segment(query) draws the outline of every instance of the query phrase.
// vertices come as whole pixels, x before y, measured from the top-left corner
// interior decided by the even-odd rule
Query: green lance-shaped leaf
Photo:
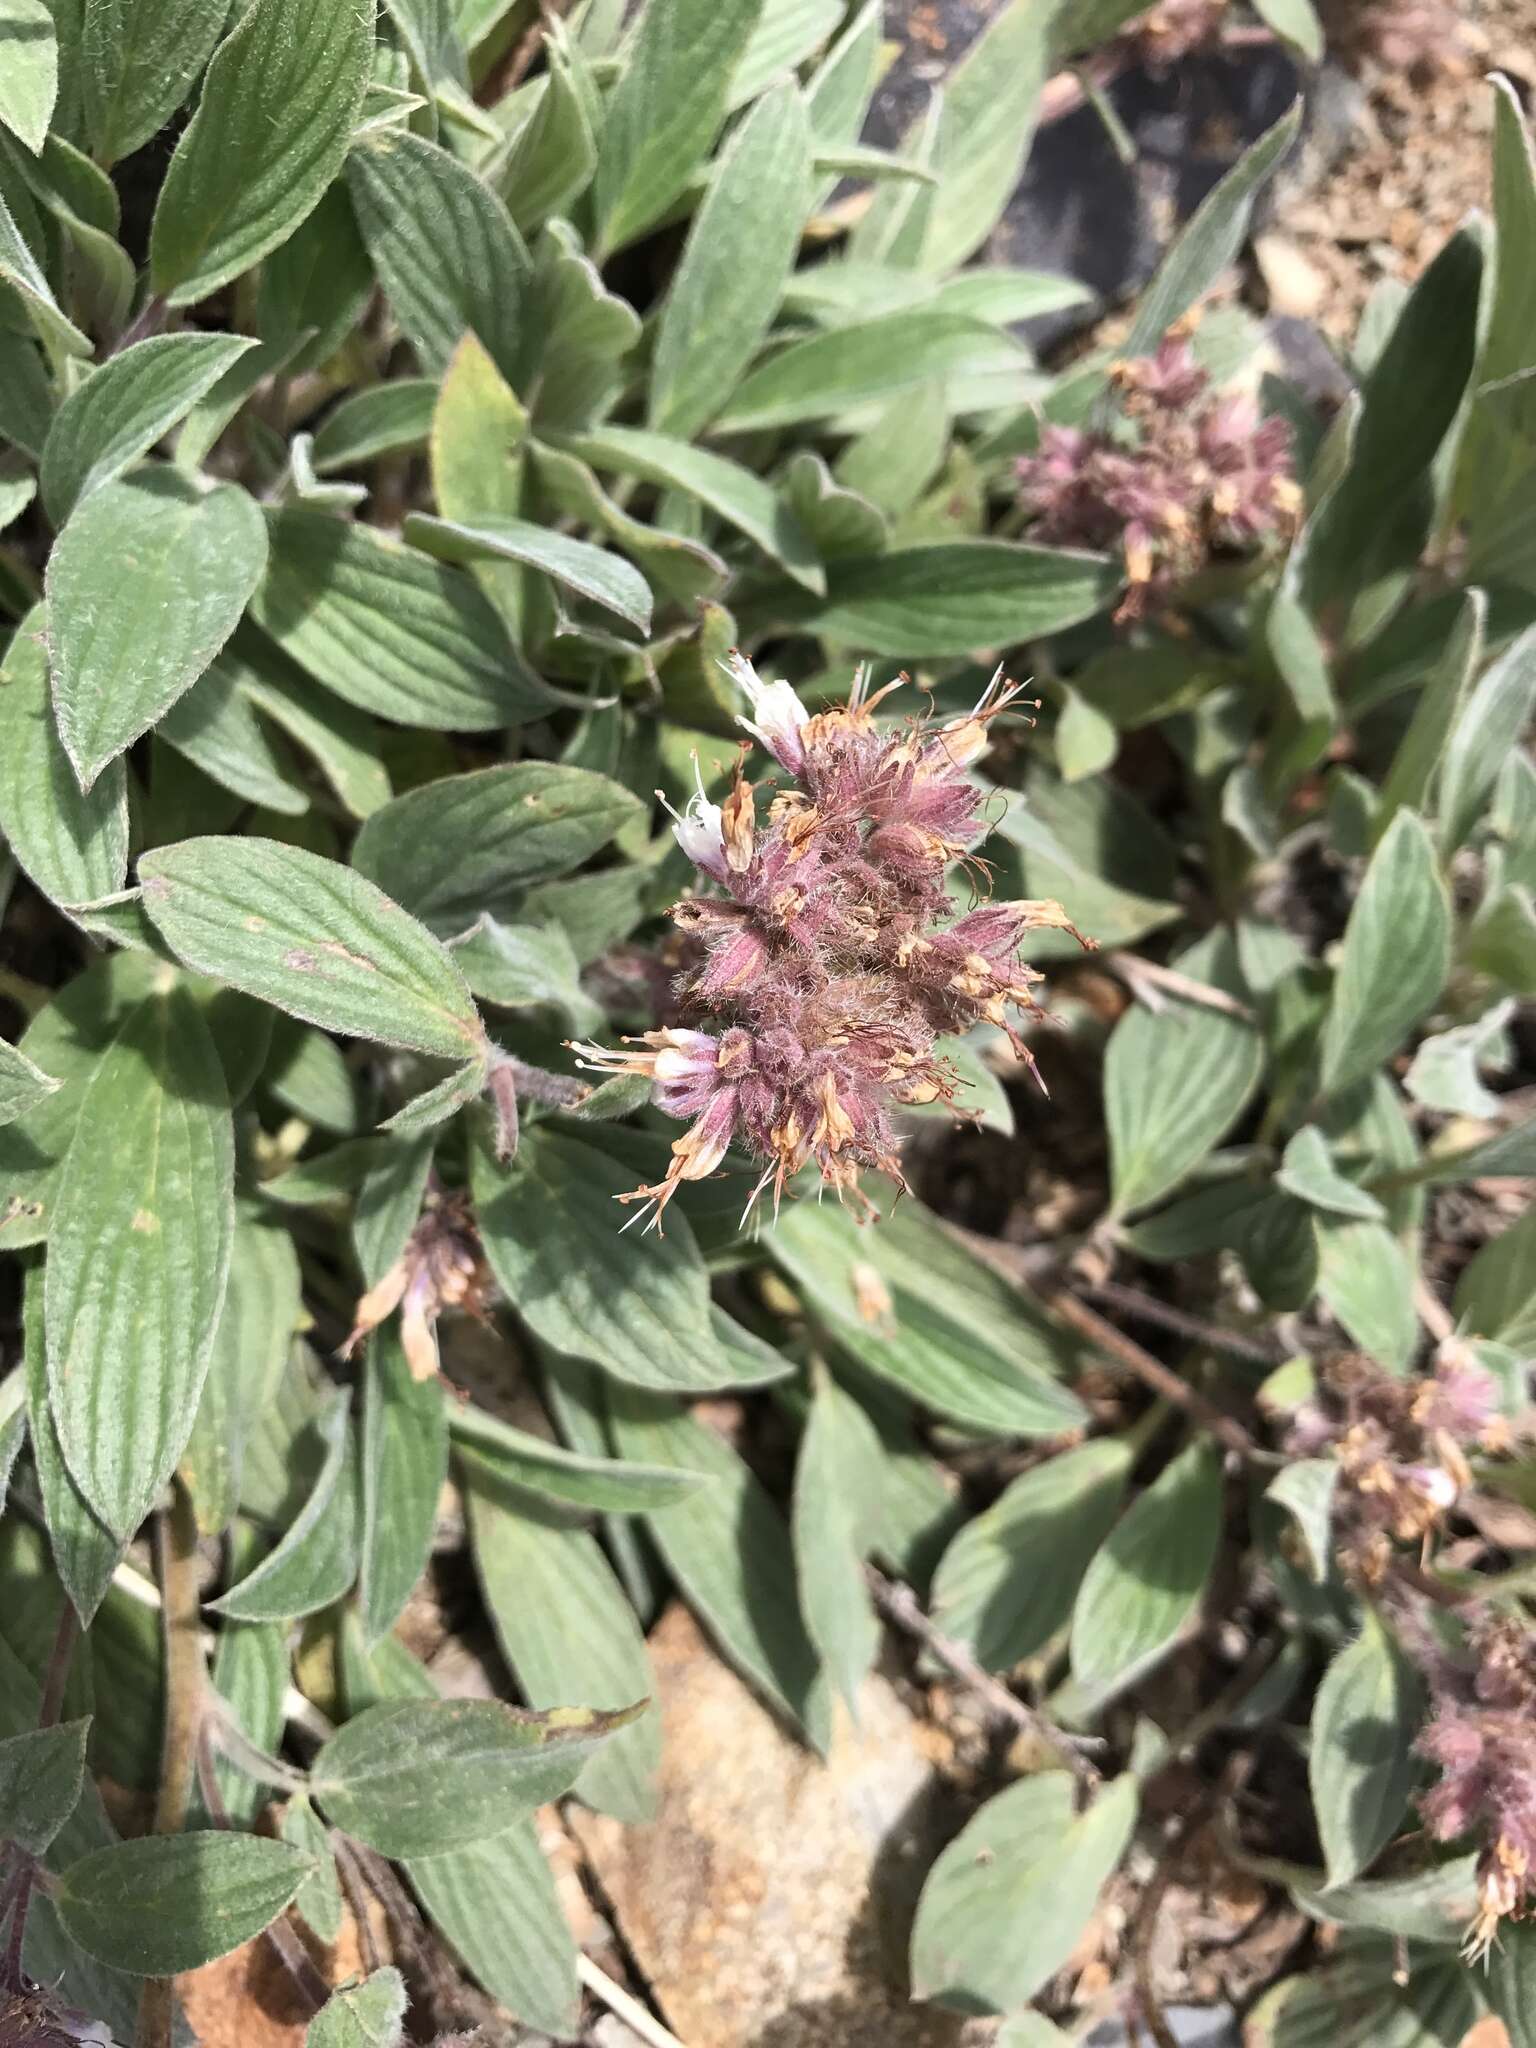
[[[638,478],[690,496],[747,537],[797,581],[816,594],[825,593],[826,579],[811,538],[781,495],[750,470],[715,453],[669,435],[605,424],[581,434],[561,437],[559,445],[596,468]]]
[[[437,779],[403,795],[371,814],[353,846],[352,864],[412,912],[448,932],[462,932],[481,915],[510,915],[525,888],[568,872],[643,815],[643,805],[621,784],[588,770],[556,763],[524,761]]]
[[[395,313],[425,368],[441,374],[465,333],[473,332],[511,383],[523,382],[525,307],[532,271],[529,255],[501,199],[473,171],[438,145],[402,131],[389,131],[356,148],[348,161],[347,182],[364,242]]]
[[[0,195],[0,284],[7,285],[17,296],[36,333],[50,350],[70,356],[90,356],[92,343],[64,314],[32,249],[4,199]]]
[[[1118,1213],[1145,1206],[1175,1187],[1214,1147],[1235,1122],[1258,1085],[1264,1067],[1263,1041],[1255,1026],[1211,1007],[1173,1000],[1156,1013],[1135,1004],[1116,1025],[1107,1050],[1104,1079],[1106,1117],[1110,1135],[1113,1203]],[[1203,944],[1179,959],[1180,969],[1195,978],[1207,978],[1229,946],[1224,940]]]
[[[769,358],[741,382],[715,422],[714,432],[734,433],[828,418],[858,406],[885,399],[965,367],[982,355],[995,361],[1000,343],[996,328],[962,314],[918,308],[823,332],[793,343]],[[1021,347],[1020,366],[1028,362]]]
[[[815,1389],[796,1464],[792,1528],[799,1595],[807,1631],[850,1710],[857,1716],[859,1691],[877,1653],[881,1632],[864,1575],[864,1561],[881,1534],[883,1450],[877,1433],[862,1407],[823,1370],[816,1375]]]
[[[1068,1773],[1051,1771],[1028,1777],[986,1803],[936,1862],[924,1886],[911,1938],[912,1993],[972,2013],[1004,2011],[1024,2005],[1069,1958],[1129,1840],[1138,1810],[1138,1784],[1129,1772],[1101,1791],[1082,1815],[1074,1812],[1073,1781]]]
[[[28,1436],[55,1571],[82,1625],[89,1628],[106,1594],[126,1544],[106,1528],[75,1481],[65,1461],[50,1400],[44,1318],[45,1266],[34,1262],[25,1275],[23,1302],[23,1329],[27,1399]]]
[[[45,1319],[51,1404],[70,1474],[106,1526],[118,1537],[131,1536],[174,1468],[192,1425],[224,1296],[233,1228],[233,1134],[225,1077],[203,1015],[189,995],[173,986],[133,1011],[86,1090],[56,1195],[46,1270]]]
[[[61,1082],[47,1074],[22,1052],[7,1042],[0,1039],[0,1125],[12,1123],[29,1112],[61,1086]]]
[[[956,269],[988,239],[1017,187],[1034,131],[1039,93],[1045,78],[1055,15],[1028,0],[1016,0],[997,10],[946,79],[931,155],[939,186],[926,210],[919,262],[925,270],[944,272]]]
[[[50,694],[46,608],[38,606],[20,623],[0,664],[0,827],[20,865],[43,894],[60,905],[85,903],[120,890],[126,878],[128,838],[127,778],[121,761],[110,763],[88,792],[82,791],[58,733]]]
[[[1388,1056],[1401,1049],[1406,1036],[1434,1005],[1444,986],[1450,965],[1450,909],[1429,833],[1415,812],[1401,810],[1373,854],[1347,924],[1322,1042],[1322,1083],[1326,1093],[1337,1094],[1366,1076]]]
[[[60,1877],[53,1902],[67,1934],[88,1954],[111,1968],[142,1976],[168,1976],[195,1969],[232,1951],[260,1932],[288,1906],[313,1865],[288,1844],[245,1833],[202,1831],[179,1835],[146,1837],[112,1844],[73,1862]]]
[[[774,1257],[819,1320],[852,1358],[924,1406],[973,1428],[1009,1435],[1049,1436],[1080,1427],[1084,1411],[1074,1394],[1056,1376],[1070,1364],[1070,1352],[1043,1314],[948,1235],[930,1213],[911,1203],[894,1210],[875,1232],[862,1232],[839,1210],[805,1203],[785,1213],[768,1242]]]
[[[484,1033],[467,988],[444,947],[382,891],[353,871],[299,848],[260,838],[211,837],[184,841],[143,856],[139,869],[146,910],[174,953],[186,964],[322,1028],[457,1060],[480,1056]]]
[[[53,417],[43,449],[41,479],[44,504],[56,527],[63,524],[76,502],[98,486],[122,474],[169,432],[256,342],[246,336],[205,333],[153,336],[112,355],[68,396]]]
[[[516,1158],[505,1171],[482,1155],[475,1166],[476,1200],[487,1258],[508,1299],[535,1334],[556,1351],[585,1359],[638,1386],[684,1394],[742,1383],[739,1361],[726,1357],[714,1338],[705,1265],[686,1218],[668,1216],[664,1238],[620,1231],[624,1213],[615,1199],[636,1184],[628,1168],[593,1144],[541,1126],[525,1133]]]
[[[451,563],[514,562],[537,570],[572,595],[588,600],[644,632],[650,629],[653,598],[645,578],[625,558],[552,529],[512,518],[481,515],[470,521],[452,521],[414,512],[405,521],[406,540]]]
[[[1104,1688],[1138,1671],[1171,1646],[1194,1611],[1212,1567],[1221,1530],[1222,1489],[1219,1461],[1208,1444],[1194,1443],[1173,1460],[1121,1518],[1089,1566],[1074,1608],[1071,1641],[1072,1676],[1083,1686]]]
[[[129,155],[156,134],[185,100],[230,16],[222,0],[84,0],[79,48],[85,129],[93,156],[106,167]]]
[[[325,1446],[325,1456],[307,1500],[285,1530],[275,1548],[240,1581],[211,1606],[214,1611],[241,1623],[284,1622],[319,1611],[344,1596],[355,1581],[358,1566],[357,1499],[351,1434],[348,1427],[350,1394],[339,1388],[317,1424],[317,1433]]]
[[[623,1456],[709,1474],[715,1482],[650,1520],[647,1528],[668,1569],[729,1663],[768,1701],[794,1720],[822,1754],[829,1744],[831,1699],[801,1613],[791,1538],[776,1504],[756,1476],[721,1436],[671,1402],[624,1387],[609,1387],[604,1395],[614,1447]]]
[[[649,0],[627,51],[624,67],[604,110],[593,199],[600,257],[634,238],[666,213],[711,147],[724,114],[733,75],[764,8],[764,0]]]
[[[336,1990],[307,2029],[304,2048],[398,2048],[403,2038],[402,2025],[407,2003],[405,1984],[399,1970],[383,1966],[359,1984]]]
[[[1483,658],[1488,608],[1486,596],[1481,590],[1467,590],[1445,645],[1426,678],[1408,728],[1402,737],[1379,793],[1373,839],[1380,839],[1402,806],[1425,810],[1440,772],[1448,738],[1455,729]]]
[[[461,1451],[458,1463],[466,1481],[474,1562],[500,1647],[516,1676],[522,1697],[537,1708],[576,1694],[599,1705],[619,1706],[651,1692],[653,1681],[640,1623],[594,1536],[505,1487],[493,1462]],[[660,1758],[661,1729],[658,1717],[647,1714],[619,1732],[585,1761],[572,1789],[586,1804],[626,1821],[646,1821],[655,1809],[651,1781]]]
[[[45,0],[0,0],[0,121],[35,155],[42,151],[52,117],[59,85],[59,47],[54,21]]]
[[[804,99],[791,79],[766,94],[747,115],[720,156],[662,308],[654,350],[648,414],[649,426],[684,438],[692,437],[726,404],[772,321],[791,271],[811,196],[810,133]]]
[[[1380,1202],[1364,1188],[1347,1178],[1335,1165],[1328,1140],[1314,1124],[1301,1127],[1288,1142],[1275,1178],[1277,1185],[1296,1198],[1328,1213],[1369,1221],[1380,1221],[1385,1213]]]
[[[709,1483],[706,1475],[666,1465],[649,1465],[632,1458],[612,1458],[565,1448],[550,1440],[516,1428],[492,1414],[449,1395],[446,1406],[449,1431],[456,1443],[469,1446],[485,1467],[492,1469],[503,1484],[558,1506],[610,1514],[648,1513],[667,1508]]]
[[[394,1320],[375,1333],[368,1343],[361,1446],[362,1515],[360,1573],[360,1609],[367,1639],[373,1643],[393,1626],[428,1562],[448,1457],[448,1430],[441,1392],[436,1382],[415,1379],[403,1351]]]
[[[1412,1745],[1423,1710],[1422,1686],[1410,1662],[1373,1609],[1367,1609],[1361,1637],[1335,1657],[1318,1690],[1312,1716],[1309,1773],[1329,1886],[1346,1884],[1366,1868],[1389,1840],[1403,1816],[1417,1774]]]
[[[266,527],[252,497],[232,483],[205,491],[175,471],[164,469],[103,485],[79,505],[53,548],[46,574],[54,706],[61,740],[84,790],[198,679],[230,636],[266,569]]]
[[[1533,628],[1514,642],[1470,690],[1446,751],[1439,788],[1439,831],[1442,850],[1449,854],[1465,842],[1488,803],[1498,777],[1528,727],[1536,701],[1536,632]],[[1426,688],[1435,689],[1438,675]]]
[[[981,540],[933,543],[838,559],[828,569],[829,596],[821,603],[788,586],[762,609],[766,615],[894,659],[958,656],[1055,633],[1104,609],[1120,586],[1120,571],[1100,556],[1005,542]],[[742,608],[743,632],[760,624],[755,606]]]
[[[252,266],[287,239],[314,209],[342,166],[369,72],[374,42],[373,1],[317,6],[310,0],[252,0],[209,64],[197,111],[177,145],[160,192],[151,229],[150,258],[153,287],[175,305],[193,303]]]
[[[1293,147],[1300,128],[1302,105],[1300,99],[1245,154],[1210,193],[1181,232],[1141,300],[1133,326],[1121,352],[1129,357],[1150,354],[1173,323],[1203,296],[1238,255],[1244,241],[1256,194]]]
[[[1504,2023],[1512,2048],[1536,2048],[1536,1928],[1529,1923],[1505,1922],[1488,1958],[1484,1989],[1491,2009]]]
[[[644,1701],[612,1714],[572,1706],[534,1714],[495,1702],[412,1699],[373,1706],[351,1720],[325,1743],[312,1766],[311,1791],[331,1822],[389,1857],[430,1856],[493,1837],[527,1812],[569,1790],[588,1754],[643,1711]]]
[[[1320,1222],[1318,1292],[1326,1308],[1344,1327],[1356,1345],[1388,1370],[1399,1375],[1407,1372],[1420,1335],[1414,1305],[1414,1265],[1399,1239],[1383,1221],[1334,1219]]]
[[[89,1717],[0,1739],[0,1841],[10,1841],[32,1856],[42,1856],[73,1813],[82,1789]]]
[[[578,2031],[581,1998],[576,1971],[576,1947],[533,1821],[525,1818],[495,1837],[440,1856],[408,1859],[405,1871],[431,1921],[486,1990],[527,2024],[564,2041]]]
[[[1296,1460],[1285,1466],[1266,1489],[1266,1496],[1288,1510],[1294,1519],[1312,1578],[1320,1584],[1328,1577],[1332,1555],[1331,1532],[1333,1500],[1341,1468],[1333,1458]]]
[[[309,807],[309,795],[271,741],[240,681],[240,671],[227,648],[189,691],[159,721],[156,735],[214,782],[249,803],[286,816],[301,816]]]
[[[548,711],[550,694],[511,648],[498,616],[469,577],[368,527],[342,521],[312,508],[288,507],[271,517],[269,573],[251,608],[261,626],[311,677],[351,705],[408,726],[447,731],[478,731],[525,722]]]
[[[1017,1478],[991,1507],[965,1524],[943,1555],[933,1580],[933,1618],[946,1634],[970,1646],[987,1670],[1007,1670],[1038,1651],[1068,1619],[1084,1573],[1119,1512],[1135,1450],[1125,1438],[1102,1438],[1044,1460]]]

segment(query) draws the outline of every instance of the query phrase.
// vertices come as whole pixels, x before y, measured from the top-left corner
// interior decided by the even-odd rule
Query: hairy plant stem
[[[1100,1745],[1097,1738],[1078,1737],[1060,1729],[1019,1698],[979,1664],[967,1647],[944,1634],[924,1611],[911,1587],[889,1579],[873,1566],[866,1566],[866,1577],[877,1608],[888,1621],[917,1640],[991,1711],[994,1717],[1039,1740],[1057,1753],[1085,1789],[1096,1789],[1101,1780],[1099,1771],[1083,1751]]]
[[[162,1599],[162,1629],[166,1683],[161,1775],[153,1824],[155,1834],[176,1834],[185,1826],[193,1788],[206,1692],[206,1670],[201,1639],[197,1561],[197,1529],[191,1498],[179,1481],[172,1481],[172,1502],[155,1517],[155,1552]],[[171,2048],[175,2011],[174,1982],[168,1978],[147,1979],[141,1994],[135,2048]]]
[[[1216,1405],[1179,1375],[1094,1311],[1064,1283],[1042,1288],[1041,1297],[1048,1309],[1104,1353],[1130,1371],[1155,1393],[1179,1408],[1227,1449],[1247,1464],[1265,1465],[1284,1462],[1259,1447],[1242,1423]]]

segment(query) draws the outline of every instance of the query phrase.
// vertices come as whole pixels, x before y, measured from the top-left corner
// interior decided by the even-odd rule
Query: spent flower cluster
[[[901,1183],[895,1117],[904,1106],[953,1099],[959,1078],[938,1042],[983,1020],[1003,1029],[1032,1067],[1013,1013],[1036,1013],[1039,975],[1020,958],[1026,933],[1042,927],[1076,930],[1055,901],[986,902],[955,918],[945,876],[957,860],[986,875],[974,849],[989,829],[981,792],[966,772],[987,746],[990,725],[1020,694],[998,671],[972,713],[945,722],[917,719],[886,728],[875,721],[876,706],[901,680],[871,694],[860,671],[845,707],[809,714],[787,681],[765,683],[739,653],[728,666],[751,706],[742,723],[790,779],[777,788],[762,819],[740,763],[724,804],[711,802],[701,786],[674,829],[705,886],[671,910],[691,954],[677,992],[697,1028],[660,1028],[616,1051],[585,1043],[572,1048],[588,1070],[648,1075],[659,1107],[688,1124],[662,1180],[624,1199],[645,1201],[655,1223],[681,1182],[711,1175],[737,1144],[762,1166],[747,1210],[771,1183],[776,1206],[788,1181],[810,1161],[841,1197],[856,1195],[861,1169],[880,1169]]]
[[[1294,1457],[1332,1456],[1340,1467],[1332,1523],[1345,1569],[1368,1585],[1381,1583],[1400,1544],[1420,1543],[1441,1527],[1472,1479],[1470,1452],[1501,1447],[1509,1439],[1494,1378],[1455,1344],[1447,1347],[1430,1375],[1414,1380],[1398,1379],[1364,1358],[1352,1355],[1335,1362],[1320,1381],[1317,1398],[1298,1410],[1286,1447]]]
[[[1485,1954],[1502,1919],[1527,1912],[1536,1901],[1536,1640],[1523,1620],[1484,1609],[1467,1625],[1465,1656],[1433,1655],[1428,1666],[1434,1711],[1416,1746],[1441,1771],[1441,1778],[1417,1802],[1432,1835],[1444,1842],[1470,1838],[1480,1843],[1477,1871],[1478,1911],[1468,1936],[1470,1953]]]
[[[1290,533],[1302,500],[1293,475],[1290,426],[1280,416],[1261,418],[1256,401],[1246,393],[1214,394],[1186,334],[1174,330],[1150,357],[1127,359],[1112,372],[1120,396],[1116,417],[1106,426],[1044,425],[1037,452],[1019,458],[1015,473],[1032,540],[1122,553],[1129,588],[1118,617],[1137,618],[1189,576],[1226,554],[1251,552]]]

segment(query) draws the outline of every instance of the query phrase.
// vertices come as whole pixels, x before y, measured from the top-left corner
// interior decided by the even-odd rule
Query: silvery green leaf
[[[41,479],[44,502],[55,526],[62,526],[76,503],[93,489],[123,474],[169,432],[256,342],[244,336],[205,333],[152,336],[112,355],[73,390],[54,414],[43,449]]]
[[[625,66],[606,104],[593,195],[598,251],[604,257],[651,226],[670,207],[710,148],[726,108],[731,81],[764,8],[763,0],[649,0],[627,45]]]
[[[485,1989],[528,2024],[562,2039],[576,2033],[582,1999],[577,1981],[575,1944],[532,1820],[524,1817],[496,1836],[437,1856],[408,1858],[404,1869],[429,1918]]]
[[[1362,1079],[1395,1050],[1440,997],[1450,966],[1450,911],[1432,842],[1422,821],[1411,811],[1401,810],[1373,853],[1346,927],[1322,1043],[1322,1084],[1333,1095]]]
[[[351,152],[346,178],[365,244],[394,310],[426,369],[441,373],[465,332],[474,332],[509,381],[519,382],[532,263],[503,201],[465,163],[423,137],[392,129],[375,133]]]
[[[642,1712],[643,1702],[611,1714],[570,1706],[535,1714],[490,1700],[447,1700],[416,1698],[383,1703],[354,1716],[323,1745],[311,1769],[311,1794],[332,1823],[390,1858],[428,1857],[490,1839],[548,1800],[569,1791],[587,1755]]]
[[[45,1303],[50,1402],[70,1473],[106,1526],[118,1537],[131,1537],[174,1468],[191,1430],[224,1297],[233,1229],[233,1135],[225,1077],[201,1010],[186,992],[174,987],[149,997],[130,1016],[86,1088],[58,1187],[49,1235]]]
[[[620,1707],[653,1691],[655,1682],[638,1622],[595,1538],[500,1483],[497,1466],[473,1452],[460,1454],[459,1467],[467,1482],[471,1542],[478,1576],[499,1645],[517,1679],[521,1696],[535,1708],[573,1697],[598,1706]],[[661,1729],[657,1716],[645,1714],[585,1761],[572,1789],[586,1804],[630,1823],[648,1820],[654,1811],[653,1777],[660,1759]]]
[[[402,2024],[408,2000],[404,1981],[397,1969],[388,1966],[377,1969],[359,1984],[345,1986],[333,1992],[306,2030],[305,2048],[398,2048],[403,2038]]]
[[[1327,1139],[1315,1125],[1305,1125],[1290,1138],[1275,1178],[1278,1186],[1297,1198],[1327,1213],[1379,1222],[1385,1213],[1380,1202],[1365,1189],[1338,1171]]]
[[[252,616],[293,661],[348,704],[407,726],[474,732],[528,721],[549,709],[549,694],[512,648],[496,614],[469,577],[369,526],[346,522],[311,507],[293,506],[271,514],[268,574],[252,605]]]
[[[0,663],[0,827],[21,867],[44,895],[61,906],[90,902],[120,890],[126,877],[129,829],[126,774],[121,760],[111,762],[88,791],[82,791],[59,735],[50,694],[46,608],[39,604],[20,622]]]
[[[791,80],[764,95],[744,118],[717,162],[662,307],[653,351],[648,426],[684,439],[694,437],[729,400],[777,312],[780,295],[791,272],[811,194],[810,132],[804,99]]]
[[[1423,1039],[1402,1082],[1407,1093],[1424,1106],[1450,1114],[1489,1118],[1500,1114],[1501,1099],[1484,1086],[1479,1075],[1479,1065],[1507,1066],[1511,1055],[1506,1030],[1517,1009],[1513,999],[1505,999],[1474,1022]]]
[[[1422,1685],[1406,1656],[1373,1609],[1367,1607],[1361,1636],[1336,1656],[1322,1680],[1313,1710],[1309,1773],[1330,1886],[1346,1884],[1369,1866],[1402,1821],[1417,1770],[1412,1745],[1423,1710]]]
[[[366,878],[302,849],[255,837],[207,837],[157,849],[141,859],[139,869],[146,907],[158,930],[186,964],[321,1027],[450,1059],[481,1055],[484,1034],[467,989],[443,946]]]
[[[1321,1299],[1359,1348],[1393,1374],[1406,1374],[1418,1342],[1419,1330],[1414,1304],[1414,1267],[1401,1244],[1384,1222],[1320,1220],[1320,1265],[1318,1288]]]
[[[175,471],[160,469],[103,484],[78,504],[53,549],[46,572],[53,697],[60,738],[84,790],[201,676],[232,633],[267,565],[265,526],[254,500],[234,483],[203,490]]]
[[[314,7],[309,0],[252,0],[211,59],[193,119],[182,133],[159,191],[150,237],[151,275],[155,289],[174,305],[192,304],[251,267],[286,240],[313,210],[342,166],[364,90],[374,43],[373,0],[337,7]]]
[[[1222,1488],[1219,1461],[1209,1445],[1198,1441],[1178,1455],[1124,1513],[1088,1567],[1074,1607],[1071,1640],[1072,1674],[1079,1684],[1098,1690],[1140,1671],[1173,1645],[1194,1611],[1212,1568],[1221,1531]]]
[[[373,1643],[393,1626],[426,1566],[431,1552],[440,1494],[448,1471],[448,1433],[442,1398],[436,1382],[415,1379],[403,1350],[397,1325],[391,1321],[375,1332],[368,1343],[361,1440],[361,1507],[359,1609],[366,1637]]]
[[[526,888],[572,870],[643,814],[639,801],[619,783],[585,769],[541,761],[522,761],[441,777],[403,795],[371,813],[353,845],[352,865],[414,914],[443,933],[462,933],[485,914],[505,916],[516,909]]]
[[[242,1945],[269,1924],[290,1903],[309,1870],[308,1860],[287,1844],[251,1834],[211,1830],[174,1835],[147,1836],[115,1843],[83,1857],[61,1873],[54,1899],[65,1930],[86,1953],[109,1966],[140,1976],[168,1976],[200,1967]]]
[[[7,1042],[0,1040],[0,1124],[9,1124],[28,1113],[62,1085],[61,1081],[47,1074],[22,1052]]]
[[[913,1996],[938,2001],[968,2013],[1006,2011],[1026,2004],[1069,1958],[1129,1840],[1140,1802],[1137,1781],[1129,1772],[1101,1790],[1083,1814],[1074,1813],[1073,1778],[1066,1772],[1048,1771],[1029,1776],[988,1801],[940,1856],[924,1884],[911,1937]]]
[[[44,0],[0,0],[0,121],[35,155],[42,150],[53,113],[59,82],[59,47],[53,17]]]

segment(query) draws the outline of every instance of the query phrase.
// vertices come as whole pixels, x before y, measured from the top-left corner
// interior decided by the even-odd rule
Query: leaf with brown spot
[[[383,891],[351,869],[296,847],[260,838],[206,837],[156,849],[142,858],[139,870],[146,910],[178,960],[323,1029],[462,1062],[483,1053],[484,1033],[466,983],[440,942]]]

